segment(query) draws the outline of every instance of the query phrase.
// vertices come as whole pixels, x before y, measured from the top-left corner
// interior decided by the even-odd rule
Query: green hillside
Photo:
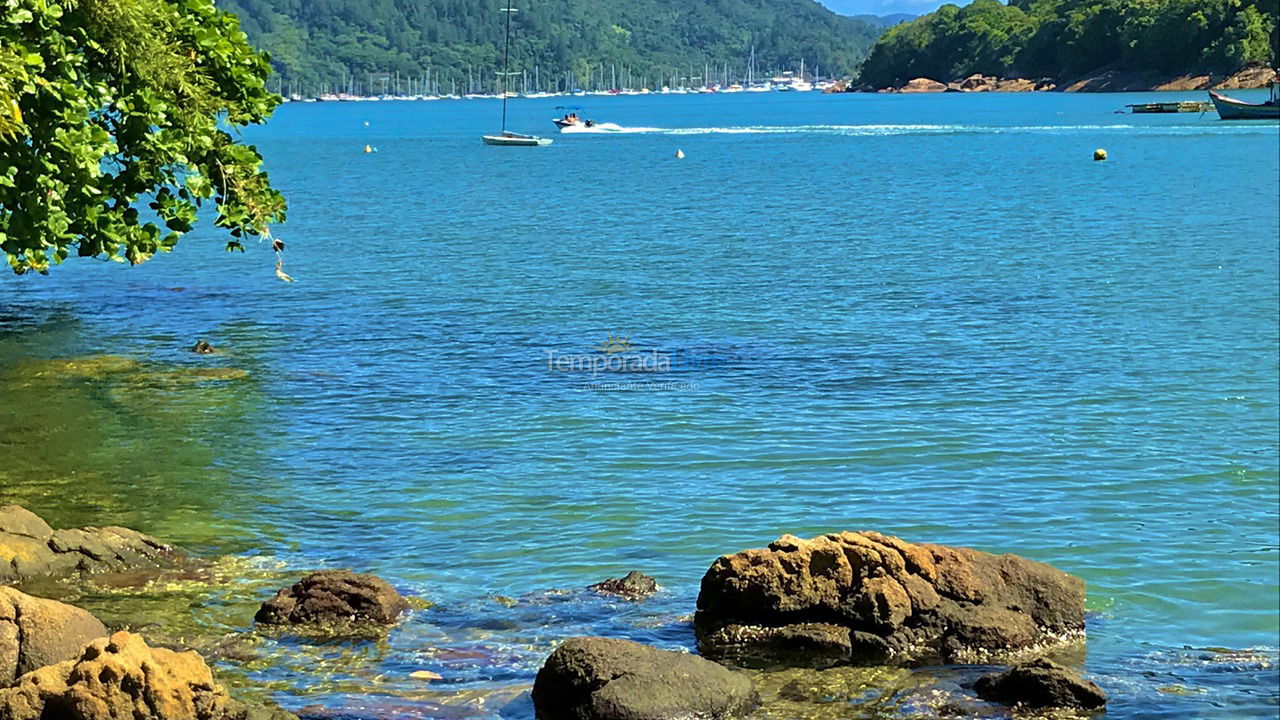
[[[718,78],[726,66],[735,78],[744,72],[754,45],[759,73],[796,68],[801,61],[829,76],[853,73],[881,30],[865,23],[836,15],[813,0],[531,0],[515,4],[513,68],[539,75],[545,88],[555,82],[586,87],[598,85],[602,66],[609,86],[611,72],[629,72],[633,84],[661,85],[659,78],[702,76],[706,64]],[[269,52],[285,86],[306,93],[358,84],[367,92],[371,81],[376,92],[399,74],[403,86],[430,73],[447,93],[455,81],[460,92],[470,83],[491,87],[500,57],[504,0],[220,0],[219,7],[237,13],[251,41]]]
[[[920,76],[949,82],[976,73],[1009,77],[1049,77],[1065,79],[1105,68],[1155,73],[1232,72],[1248,64],[1275,62],[1280,39],[1280,0],[1012,0],[1008,6],[994,0],[976,0],[965,8],[949,4],[916,20],[890,28],[876,44],[862,71],[862,80],[878,87],[895,85]]]

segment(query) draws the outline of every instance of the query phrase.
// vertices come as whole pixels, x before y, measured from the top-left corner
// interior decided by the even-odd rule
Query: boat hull
[[[524,147],[544,146],[552,144],[553,140],[549,138],[543,138],[534,136],[514,135],[486,135],[481,137],[484,144],[493,146]]]
[[[1267,103],[1261,104],[1244,102],[1210,91],[1210,96],[1222,120],[1255,119],[1261,120],[1270,119],[1280,119],[1280,104]]]

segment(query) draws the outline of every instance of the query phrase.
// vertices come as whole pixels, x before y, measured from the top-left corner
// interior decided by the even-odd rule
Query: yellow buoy
[[[372,146],[368,145],[366,145],[364,149],[365,154],[366,153],[371,153],[374,151],[373,150]]]
[[[685,155],[682,149],[678,149],[675,155],[676,159],[682,159],[686,156]]]
[[[1108,157],[1106,149],[1099,148],[1094,151],[1093,158],[1096,161],[1105,161]]]

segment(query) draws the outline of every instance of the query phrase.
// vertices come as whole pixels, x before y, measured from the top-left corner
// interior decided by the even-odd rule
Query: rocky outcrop
[[[197,654],[150,648],[140,636],[121,632],[89,642],[75,658],[44,667],[23,675],[6,689],[0,689],[0,720],[46,720],[53,718],[73,720],[297,720],[282,710],[248,706],[234,699],[214,681],[210,669]]]
[[[996,92],[1043,92],[1056,90],[1056,82],[1049,78],[1039,78],[1035,79],[1023,78],[1008,78],[997,81],[995,89]]]
[[[662,650],[624,640],[588,637],[568,639],[554,651],[537,674],[532,694],[536,712],[540,720],[669,720],[673,718],[732,718],[747,714],[758,705],[758,697],[748,677],[703,658],[685,653]]]
[[[787,534],[767,547],[721,557],[713,563],[702,580],[695,621],[700,651],[708,657],[736,659],[763,658],[797,664],[896,663],[925,661],[970,662],[1052,642],[1084,630],[1084,581],[1043,564],[1012,555],[994,555],[965,548],[910,543],[874,532],[845,532],[804,540]]]
[[[946,84],[937,81],[929,78],[916,78],[909,81],[896,91],[903,93],[921,93],[944,92],[948,89]]]
[[[1094,683],[1084,679],[1074,672],[1048,659],[1041,658],[1017,665],[1003,672],[986,675],[978,679],[974,686],[976,693],[983,699],[1012,706],[1019,705],[1034,708],[1061,707],[1067,708],[1098,709],[1106,705],[1106,694]]]
[[[20,505],[0,506],[0,584],[14,584],[41,577],[110,572],[121,572],[172,565],[180,556],[175,549],[150,536],[122,527],[110,527],[55,530],[39,517]]]
[[[1023,78],[1000,78],[978,74],[974,74],[962,80],[944,84],[928,78],[916,78],[900,88],[886,90],[890,92],[915,93],[942,92],[962,92],[971,93],[994,92],[1022,92],[1045,91],[1056,89],[1054,81],[1048,78],[1031,79]]]
[[[1078,79],[1068,83],[1061,89],[1065,92],[1136,92],[1145,91],[1151,88],[1153,84],[1144,74],[1135,72],[1115,70],[1107,70]]]
[[[357,574],[347,570],[327,570],[310,574],[292,586],[279,590],[275,596],[263,604],[255,617],[256,622],[266,625],[391,625],[409,605],[391,585],[373,575]]]
[[[1265,88],[1275,81],[1277,74],[1275,69],[1262,66],[1255,66],[1246,68],[1226,77],[1200,73],[1173,76],[1149,74],[1135,71],[1110,70],[1095,72],[1065,84],[1062,89],[1067,92],[1094,92],[1197,91],[1211,89],[1248,89]]]
[[[1251,89],[1266,88],[1278,80],[1277,69],[1265,66],[1252,66],[1243,69],[1217,84],[1217,89]]]
[[[1212,86],[1212,77],[1208,75],[1183,75],[1177,77],[1158,80],[1149,88],[1154,91],[1191,91],[1206,90]]]
[[[30,596],[8,587],[0,587],[0,687],[18,677],[41,667],[76,657],[88,641],[108,635],[106,627],[87,611],[59,602]]]
[[[591,590],[601,594],[611,595],[630,600],[640,600],[648,597],[657,592],[658,588],[657,582],[652,578],[637,571],[632,571],[622,578],[611,578],[587,587]]]

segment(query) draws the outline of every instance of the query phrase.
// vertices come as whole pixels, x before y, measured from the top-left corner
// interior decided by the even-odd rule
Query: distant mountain
[[[818,0],[826,7],[838,14],[864,20],[878,26],[891,26],[900,22],[913,19],[923,13],[931,11],[943,4],[945,0]]]
[[[917,15],[906,13],[894,13],[886,15],[875,15],[867,14],[851,15],[852,18],[869,24],[873,26],[886,28],[915,19]]]
[[[734,79],[743,77],[754,46],[758,77],[779,70],[796,70],[803,59],[808,71],[837,76],[853,74],[882,29],[856,19],[839,16],[812,0],[523,0],[513,18],[512,70],[525,71],[531,86],[536,76],[542,87],[572,85],[583,87],[599,85],[603,67],[604,86],[641,85],[660,86],[673,78],[719,79],[726,69]],[[268,52],[285,88],[310,93],[333,89],[391,90],[398,74],[403,90],[414,80],[419,88],[428,71],[442,91],[492,88],[500,60],[504,0],[218,0],[220,8],[237,13],[250,40]]]

